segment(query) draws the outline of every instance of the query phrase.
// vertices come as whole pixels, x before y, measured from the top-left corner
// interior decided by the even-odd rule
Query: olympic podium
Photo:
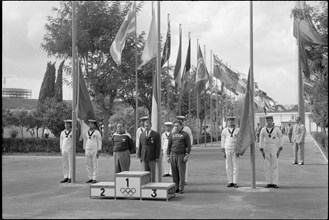
[[[137,198],[141,199],[141,186],[145,184],[150,182],[150,172],[148,171],[122,171],[124,172],[117,173],[115,176],[115,182],[116,188],[115,192],[116,192],[115,198]]]
[[[168,201],[170,197],[175,197],[175,184],[173,183],[150,182],[150,171],[123,171],[125,172],[115,173],[115,182],[100,182],[90,185],[90,198],[119,198],[144,199],[164,199]]]

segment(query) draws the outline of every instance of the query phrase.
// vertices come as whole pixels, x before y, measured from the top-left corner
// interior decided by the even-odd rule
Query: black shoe
[[[92,180],[92,183],[97,183],[97,180]]]
[[[238,188],[238,185],[236,184],[233,185],[235,186],[233,187]]]
[[[226,186],[229,187],[233,187],[235,185],[232,183],[230,183]]]
[[[71,183],[71,179],[68,179],[67,183]]]
[[[184,182],[185,185],[187,185],[187,182]]]
[[[60,183],[64,183],[68,181],[70,179],[66,178],[65,179],[60,182]]]
[[[169,174],[165,174],[165,175],[162,176],[164,177],[169,177],[170,175]]]
[[[179,193],[179,189],[176,189],[176,193]]]
[[[268,184],[264,187],[267,188],[273,187],[272,186],[272,184]]]
[[[94,181],[91,179],[86,182],[87,183],[92,183]]]
[[[292,162],[293,165],[298,164],[297,162]]]
[[[304,165],[304,163],[302,162],[300,162],[299,165]]]
[[[183,190],[179,190],[179,194],[183,194],[184,193]]]
[[[278,185],[274,184],[272,184],[272,188],[279,188]]]

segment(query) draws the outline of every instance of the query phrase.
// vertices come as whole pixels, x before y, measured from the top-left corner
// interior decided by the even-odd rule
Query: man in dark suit
[[[159,133],[155,131],[151,130],[151,122],[147,120],[144,124],[145,131],[141,134],[140,139],[139,147],[138,149],[137,156],[140,160],[141,164],[145,171],[150,171],[150,174],[151,182],[155,182],[156,162],[158,162],[160,154],[161,148],[161,137]]]

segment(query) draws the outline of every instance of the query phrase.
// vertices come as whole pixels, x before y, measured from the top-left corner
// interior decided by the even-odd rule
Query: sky
[[[208,69],[211,73],[211,51],[233,70],[243,73],[246,79],[250,63],[250,1],[161,1],[160,26],[161,35],[165,38],[167,30],[167,15],[170,14],[171,32],[171,48],[170,65],[175,64],[178,50],[179,32],[179,24],[182,24],[182,63],[185,63],[188,41],[188,32],[191,32],[191,64],[196,66],[197,38],[204,55]],[[280,104],[297,104],[297,45],[292,33],[293,21],[290,15],[295,5],[295,1],[255,1],[253,5],[253,57],[254,79],[260,89]],[[59,1],[3,1],[2,6],[2,88],[20,88],[32,90],[32,98],[37,99],[48,61],[56,61],[53,57],[48,57],[41,47],[45,33],[44,27],[47,22],[47,16],[57,17],[51,10],[52,7],[59,7]],[[144,6],[137,16],[137,33],[144,31],[148,34],[151,18],[151,2],[144,2]],[[64,85],[63,96],[65,100],[72,99],[72,90]],[[57,70],[61,60],[57,60],[56,65]],[[157,12],[157,3],[155,2],[155,11]],[[309,4],[317,4],[306,1]],[[63,77],[69,79],[65,74]]]

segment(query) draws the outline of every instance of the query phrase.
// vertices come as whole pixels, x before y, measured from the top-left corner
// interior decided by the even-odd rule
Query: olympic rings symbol
[[[124,196],[131,196],[135,194],[136,193],[136,189],[135,188],[131,188],[127,187],[128,188],[121,188],[120,191]]]

